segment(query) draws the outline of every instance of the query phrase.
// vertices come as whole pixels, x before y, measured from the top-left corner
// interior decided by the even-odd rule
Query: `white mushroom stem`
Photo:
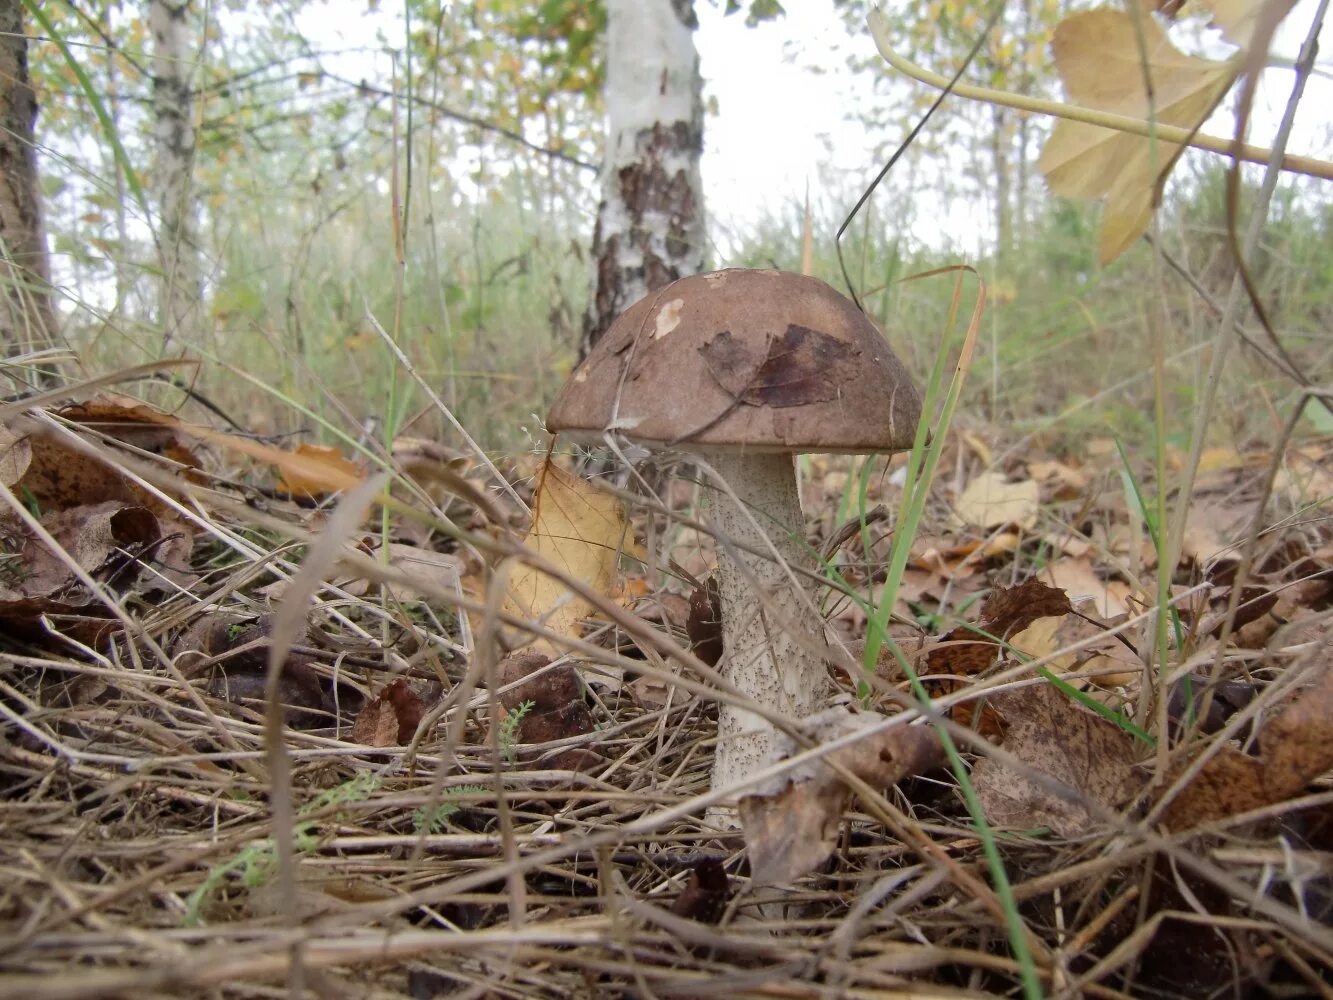
[[[801,569],[812,569],[816,562],[805,542],[804,525],[792,454],[712,453],[708,462],[740,501],[740,506],[720,487],[712,492],[715,511],[710,519],[718,537],[718,570],[725,654],[718,667],[725,678],[756,702],[796,720],[821,707],[828,685],[826,668],[820,651],[826,647],[822,620],[813,606]],[[719,738],[712,775],[713,787],[719,788],[742,780],[763,767],[777,732],[769,722],[752,712],[721,702],[719,709]]]

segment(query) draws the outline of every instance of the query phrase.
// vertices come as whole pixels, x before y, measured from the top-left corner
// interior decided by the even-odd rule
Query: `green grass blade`
[[[888,634],[887,627],[915,535],[924,514],[929,490],[943,453],[947,433],[970,368],[985,302],[985,286],[982,282],[952,376],[940,402],[948,351],[939,350],[923,399],[923,415],[908,462],[901,513],[896,526],[881,600],[868,621],[864,667],[873,670],[885,641],[907,677],[915,697],[927,713],[934,704],[911,665]],[[967,767],[946,728],[936,725],[940,738],[982,845],[993,888],[1003,910],[1011,950],[1019,967],[1024,993],[1028,1000],[1037,1000],[1044,995],[1026,935],[1026,929],[993,832],[971,782]],[[945,330],[953,329],[961,302],[962,282],[957,280]],[[914,276],[919,279],[946,271],[976,273],[970,268],[950,267]],[[938,403],[938,414],[930,427]]]

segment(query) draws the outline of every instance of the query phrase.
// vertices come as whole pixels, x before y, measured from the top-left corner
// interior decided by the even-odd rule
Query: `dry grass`
[[[684,635],[602,601],[610,621],[571,645],[597,729],[541,748],[504,746],[486,682],[499,656],[496,598],[416,581],[430,600],[406,605],[354,580],[404,581],[369,558],[328,577],[299,632],[255,636],[260,658],[273,638],[289,644],[340,703],[281,729],[281,749],[266,737],[263,698],[247,706],[218,696],[209,672],[246,649],[206,657],[187,637],[216,622],[251,622],[282,600],[262,587],[295,579],[341,544],[324,514],[281,502],[264,515],[220,489],[196,487],[99,444],[110,460],[180,496],[198,531],[194,581],[178,591],[103,590],[116,610],[107,629],[105,611],[50,616],[40,632],[8,635],[0,662],[2,997],[42,998],[111,996],[618,997],[937,997],[1014,993],[1020,979],[974,827],[947,772],[859,798],[828,864],[781,890],[750,886],[742,836],[706,827],[715,707],[706,682],[682,681],[665,707],[646,706],[606,678],[608,670],[693,678]],[[1297,800],[1212,823],[1201,833],[1169,835],[1142,822],[1145,800],[1119,812],[1101,809],[1092,832],[1067,841],[1040,829],[1000,832],[1000,846],[1044,992],[1067,997],[1254,995],[1327,995],[1333,940],[1327,926],[1331,789],[1322,783]],[[1328,662],[1328,611],[1304,620],[1302,633],[1221,654],[1225,674],[1253,681],[1258,697],[1197,747],[1245,734]],[[355,709],[397,676],[433,698],[416,746],[372,748],[350,738]],[[455,526],[431,544],[458,552],[475,572],[516,547],[509,525],[490,523],[456,501],[446,509]],[[672,911],[692,872],[712,860],[729,874],[727,908],[715,927]],[[1308,515],[1265,539],[1284,559],[1259,571],[1283,574],[1328,543],[1328,525]],[[954,594],[1030,573],[1031,544],[951,582]],[[1031,677],[1030,666],[1010,664],[938,704],[965,702]],[[586,773],[543,769],[553,756],[576,745],[596,751],[604,762]],[[951,723],[968,755],[985,751],[1032,774],[1030,764]],[[1227,494],[1235,504],[1258,503],[1256,472],[1242,469]],[[867,583],[883,553],[840,565],[850,582]],[[901,702],[906,683],[888,674],[877,681],[883,706]],[[1152,646],[1145,614],[1118,629],[1131,644]],[[705,562],[707,540],[674,528],[669,536]],[[1220,656],[1203,642],[1171,664]],[[274,822],[289,792],[295,829]],[[820,502],[816,541],[834,533]],[[877,478],[871,498],[892,502],[892,488]],[[446,803],[433,833],[418,818]],[[941,504],[929,527],[952,533]],[[901,626],[905,649],[920,645],[919,633]],[[1132,686],[1118,696],[1131,707],[1142,693]],[[1079,511],[1052,505],[1052,520]]]

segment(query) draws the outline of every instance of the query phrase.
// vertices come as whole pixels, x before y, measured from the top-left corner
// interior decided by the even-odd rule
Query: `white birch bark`
[[[704,268],[704,210],[699,167],[703,133],[702,82],[692,33],[697,25],[691,0],[607,0],[605,89],[608,127],[601,181],[603,190],[593,242],[594,273],[589,305],[585,315],[581,353],[585,354],[619,313],[652,290]]]
[[[153,96],[155,159],[152,185],[158,214],[156,236],[161,273],[158,308],[165,346],[177,337],[195,334],[201,291],[197,222],[192,195],[192,176],[195,148],[195,133],[193,123],[193,74],[195,48],[189,0],[149,0],[148,21],[153,47]]]

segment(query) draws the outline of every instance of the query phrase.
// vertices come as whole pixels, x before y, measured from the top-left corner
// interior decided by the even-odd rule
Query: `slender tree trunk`
[[[1014,182],[1014,238],[1018,246],[1022,246],[1027,242],[1030,217],[1031,145],[1033,133],[1030,117],[1027,113],[1017,112]],[[1033,43],[1034,21],[1033,0],[1023,0],[1021,30],[1018,49],[1020,70],[1016,84],[1018,93],[1024,96],[1032,96],[1035,80],[1028,57]]]
[[[112,255],[116,277],[116,311],[126,309],[134,282],[134,270],[128,250],[130,245],[129,224],[129,194],[124,171],[114,152],[103,144],[105,171],[113,177],[116,203],[115,214],[117,240],[120,251]],[[105,103],[113,128],[120,134],[122,102],[121,85],[116,58],[107,58],[106,63]],[[114,37],[113,10],[112,0],[108,0],[103,4],[100,14],[101,27],[109,37]]]
[[[1031,126],[1028,117],[1020,114],[1018,119],[1015,170],[1014,221],[1015,229],[1014,237],[1017,246],[1022,247],[1027,241],[1029,233],[1031,162]]]
[[[188,0],[149,0],[149,25],[153,46],[153,92],[155,159],[153,185],[158,214],[157,243],[161,275],[158,307],[164,347],[176,336],[195,334],[201,290],[197,225],[192,196],[192,172],[195,148],[192,71],[195,53]]]
[[[581,354],[586,354],[620,312],[647,293],[678,278],[701,270],[704,262],[704,211],[699,168],[703,133],[702,83],[692,34],[697,25],[692,0],[607,0],[607,68],[605,86],[608,121],[601,199],[593,242],[594,277],[590,301],[584,320]]]
[[[54,346],[57,338],[57,323],[50,285],[50,268],[44,229],[34,141],[34,127],[38,109],[28,70],[27,43],[20,0],[0,0],[0,348],[8,357]]]
[[[1010,120],[1007,110],[995,104],[992,108],[992,165],[994,180],[996,219],[996,238],[997,260],[1006,258],[1013,246],[1013,204]]]

